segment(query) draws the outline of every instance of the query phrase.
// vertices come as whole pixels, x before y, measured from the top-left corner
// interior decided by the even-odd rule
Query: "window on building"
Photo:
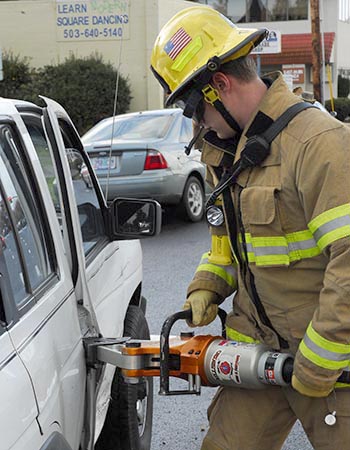
[[[300,20],[304,20],[308,19],[308,0],[201,0],[197,3],[207,4],[230,18],[235,23],[260,22]]]
[[[345,22],[350,22],[350,0],[339,0],[339,20]]]

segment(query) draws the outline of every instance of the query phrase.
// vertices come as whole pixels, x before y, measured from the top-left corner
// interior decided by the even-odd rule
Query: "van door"
[[[107,213],[106,203],[92,167],[76,130],[65,110],[58,104],[52,100],[44,98],[48,106],[44,110],[44,123],[46,134],[56,159],[56,164],[61,166],[61,170],[64,181],[60,186],[60,193],[65,211],[65,227],[68,234],[69,250],[71,254],[72,264],[71,270],[76,284],[75,288],[80,300],[96,319],[96,327],[103,336],[110,337],[122,336],[124,318],[129,302],[136,290],[140,288],[142,272],[141,250],[139,241],[111,241],[108,236]]]
[[[35,417],[35,425],[40,428],[40,444],[32,447],[25,441],[17,449],[40,449],[53,433],[62,433],[73,450],[78,449],[83,425],[86,370],[75,293],[61,237],[59,225],[46,183],[32,144],[17,111],[12,111],[10,102],[0,101],[0,113],[8,113],[0,123],[0,184],[2,197],[1,210],[2,255],[7,272],[7,292],[12,301],[13,320],[7,324],[8,337],[13,346],[11,364],[16,364],[16,376],[12,379],[11,396],[20,396],[15,415],[24,415],[22,427],[29,430],[27,421]],[[3,426],[3,430],[15,432],[10,421],[9,427]],[[7,338],[4,332],[5,345]]]
[[[17,450],[25,448],[39,448],[40,438],[40,431],[36,419],[38,412],[37,406],[30,378],[12,342],[8,331],[16,321],[16,313],[13,307],[13,300],[9,286],[9,278],[6,263],[10,255],[13,242],[10,233],[5,224],[3,197],[0,193],[0,229],[1,233],[0,248],[0,421],[2,428],[1,439],[1,449],[6,450],[10,449]]]
[[[141,247],[138,240],[129,241],[112,241],[109,236],[107,206],[89,159],[84,149],[77,131],[63,108],[52,100],[44,98],[47,105],[43,113],[46,137],[53,153],[60,177],[57,183],[61,204],[63,226],[62,231],[68,234],[64,240],[71,258],[71,271],[78,299],[90,313],[95,330],[105,337],[119,337],[123,335],[124,321],[129,303],[139,301],[141,294],[142,266]],[[96,416],[96,435],[97,437],[103,425],[109,404],[111,384],[115,368],[110,365],[106,365],[104,375],[99,385]]]

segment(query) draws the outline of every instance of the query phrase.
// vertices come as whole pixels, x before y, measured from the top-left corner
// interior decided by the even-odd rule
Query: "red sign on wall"
[[[293,84],[304,84],[305,76],[305,65],[297,65],[291,64],[293,65],[282,65],[282,70],[284,74],[287,74],[292,76],[293,80]]]

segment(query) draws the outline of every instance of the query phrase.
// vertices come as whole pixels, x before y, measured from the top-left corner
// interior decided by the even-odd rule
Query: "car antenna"
[[[112,148],[114,133],[117,104],[119,87],[120,72],[123,41],[124,41],[124,22],[122,21],[121,25],[122,33],[120,41],[119,54],[118,59],[117,70],[117,74],[115,88],[114,101],[113,110],[112,125],[110,145],[108,159],[108,167],[106,187],[105,191],[105,195],[106,203],[108,200],[108,195],[111,164]]]

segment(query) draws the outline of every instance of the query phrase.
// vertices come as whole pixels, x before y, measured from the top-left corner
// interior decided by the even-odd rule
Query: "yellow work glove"
[[[218,305],[220,302],[220,297],[215,293],[211,291],[205,290],[194,290],[188,297],[182,309],[192,309],[192,321],[187,321],[188,325],[192,327],[198,326],[202,326],[206,325],[210,323],[216,318],[218,311]]]
[[[304,384],[300,382],[298,378],[293,374],[292,377],[292,387],[301,394],[305,396],[312,397],[327,397],[333,389],[333,387],[327,390],[320,391],[304,385]]]

